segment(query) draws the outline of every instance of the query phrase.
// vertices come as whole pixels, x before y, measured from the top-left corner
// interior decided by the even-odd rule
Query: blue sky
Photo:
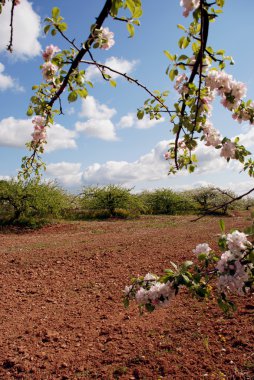
[[[197,152],[200,162],[199,169],[192,175],[181,173],[175,176],[167,176],[168,165],[163,156],[172,137],[168,119],[155,123],[148,120],[138,122],[135,116],[137,110],[149,96],[144,91],[120,78],[116,78],[117,87],[113,88],[101,78],[97,71],[90,67],[86,73],[94,84],[86,101],[80,101],[70,104],[63,98],[64,116],[59,116],[48,134],[48,142],[44,159],[47,164],[46,178],[53,178],[66,187],[76,189],[89,185],[115,183],[135,187],[136,191],[161,187],[183,189],[208,184],[232,189],[238,192],[244,191],[253,186],[253,180],[243,173],[239,174],[240,168],[238,164],[233,162],[229,164],[218,156],[213,148],[200,146]],[[42,77],[39,67],[42,63],[41,52],[50,43],[57,45],[62,49],[67,47],[66,42],[59,38],[45,37],[42,32],[42,20],[50,14],[52,6],[58,6],[69,27],[67,33],[71,40],[75,37],[77,45],[84,41],[88,35],[90,26],[98,14],[104,2],[97,0],[52,1],[48,0],[30,2],[26,0],[21,0],[21,4],[16,8],[14,38],[14,52],[11,56],[5,49],[9,35],[9,23],[8,2],[0,19],[0,142],[1,148],[0,177],[16,176],[22,157],[27,153],[23,145],[30,137],[32,130],[31,120],[26,117],[26,111],[32,91],[32,85],[40,83]],[[184,18],[178,0],[158,0],[156,1],[144,1],[144,13],[134,38],[129,39],[125,24],[108,19],[104,25],[115,33],[115,44],[109,51],[95,50],[94,55],[98,61],[108,63],[135,78],[152,90],[170,90],[168,102],[169,106],[178,98],[165,72],[168,62],[162,50],[168,50],[173,53],[178,51],[177,42],[182,32],[175,27],[178,23],[187,25],[192,17]],[[212,27],[208,43],[216,49],[226,49],[227,54],[233,56],[236,64],[227,69],[237,80],[245,82],[248,88],[248,98],[254,98],[254,83],[252,37],[254,33],[253,15],[254,9],[254,0],[241,1],[235,0],[226,0],[224,12]],[[212,119],[215,127],[228,137],[241,135],[242,139],[253,152],[254,136],[253,127],[236,123],[222,106],[216,101]]]

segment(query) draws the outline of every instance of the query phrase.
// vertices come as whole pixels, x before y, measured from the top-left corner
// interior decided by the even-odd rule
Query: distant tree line
[[[0,225],[14,225],[35,228],[59,219],[82,220],[105,219],[114,218],[129,219],[136,218],[142,215],[167,215],[190,214],[217,214],[226,215],[232,210],[247,210],[254,206],[254,198],[245,198],[228,205],[227,202],[237,196],[232,191],[211,187],[202,187],[192,190],[177,192],[167,188],[145,191],[135,195],[133,189],[115,185],[86,187],[77,195],[71,194],[64,190],[54,183],[40,183],[33,181],[26,183],[13,180],[0,180]],[[222,205],[221,209],[216,209]]]

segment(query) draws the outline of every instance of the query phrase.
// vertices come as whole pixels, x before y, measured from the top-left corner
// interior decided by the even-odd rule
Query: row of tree
[[[116,185],[110,185],[102,187],[85,187],[79,195],[69,194],[54,183],[39,183],[31,181],[28,183],[12,180],[8,181],[0,180],[0,224],[20,225],[32,227],[38,227],[54,219],[96,219],[119,218],[134,218],[144,214],[164,214],[168,215],[210,213],[218,212],[225,215],[232,209],[247,209],[254,206],[254,198],[248,198],[228,204],[235,196],[234,192],[226,191],[212,187],[203,187],[193,190],[178,192],[166,188],[134,194],[131,189],[126,188]],[[224,204],[222,208],[218,209],[216,208]]]

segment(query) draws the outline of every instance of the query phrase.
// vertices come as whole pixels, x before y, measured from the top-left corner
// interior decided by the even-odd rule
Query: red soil
[[[225,317],[214,301],[202,302],[193,299],[182,291],[167,308],[140,316],[136,304],[125,310],[121,301],[123,287],[129,283],[131,275],[144,274],[148,272],[160,273],[170,265],[170,261],[178,262],[192,258],[192,250],[198,243],[207,242],[216,249],[216,239],[219,232],[219,217],[206,218],[190,224],[191,217],[145,217],[135,221],[79,222],[54,225],[34,232],[12,233],[1,233],[0,250],[0,295],[0,380],[21,379],[25,380],[128,379],[156,380],[161,379],[233,379],[254,379],[253,326],[253,300],[246,297],[237,300],[238,310],[231,318]],[[245,216],[226,218],[226,228],[242,228],[250,223]]]

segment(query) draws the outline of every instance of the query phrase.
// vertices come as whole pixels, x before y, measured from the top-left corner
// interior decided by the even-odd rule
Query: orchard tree
[[[138,109],[137,116],[141,120],[146,113],[152,119],[158,119],[166,115],[172,125],[174,140],[165,154],[165,158],[169,163],[169,173],[187,169],[190,173],[195,170],[198,160],[195,151],[199,143],[220,151],[220,156],[228,161],[237,160],[252,178],[254,174],[254,160],[250,157],[251,153],[239,142],[239,137],[232,140],[225,136],[212,125],[210,118],[214,99],[219,96],[221,103],[231,114],[233,119],[239,122],[245,121],[254,124],[254,101],[245,99],[247,92],[245,84],[236,80],[226,72],[226,65],[234,63],[233,58],[227,55],[224,49],[215,50],[208,42],[210,26],[222,12],[225,0],[208,1],[204,0],[180,0],[180,4],[183,8],[183,16],[191,19],[189,27],[178,25],[183,34],[177,44],[184,52],[180,55],[164,50],[169,62],[167,74],[174,83],[174,87],[180,96],[173,106],[167,104],[168,91],[152,91],[137,80],[100,63],[94,58],[93,49],[109,50],[114,44],[114,34],[104,24],[108,17],[126,24],[131,38],[142,14],[142,0],[106,0],[95,22],[91,26],[87,39],[79,44],[67,34],[67,25],[58,8],[54,6],[51,16],[45,19],[44,33],[59,34],[69,43],[69,49],[63,49],[54,45],[47,46],[42,55],[43,62],[41,66],[44,82],[33,87],[35,93],[31,98],[27,114],[33,117],[34,130],[31,142],[27,144],[30,154],[23,159],[20,177],[28,180],[32,174],[39,175],[41,169],[44,165],[41,157],[47,137],[47,128],[54,125],[55,115],[63,113],[61,99],[66,94],[70,103],[80,98],[86,98],[92,83],[87,80],[85,70],[88,65],[96,65],[105,81],[109,81],[112,86],[116,85],[108,72],[114,72],[146,91],[149,95],[143,106]],[[180,287],[186,286],[192,294],[202,298],[209,297],[211,291],[210,280],[217,277],[217,287],[214,291],[217,296],[219,305],[225,310],[234,305],[227,298],[227,292],[234,292],[238,294],[251,293],[253,289],[254,265],[254,250],[251,242],[244,233],[237,231],[226,235],[221,224],[223,234],[219,240],[219,246],[224,252],[220,255],[212,250],[207,243],[199,244],[194,250],[198,264],[188,261],[179,266],[175,264],[161,276],[150,274],[135,280],[131,286],[126,288],[125,303],[134,298],[141,306],[145,306],[150,311],[169,302],[172,297],[178,293]],[[16,8],[22,0],[12,0],[9,52],[12,50],[13,28],[13,20]],[[248,192],[227,202],[229,204],[254,190]],[[3,7],[6,0],[1,0]]]

